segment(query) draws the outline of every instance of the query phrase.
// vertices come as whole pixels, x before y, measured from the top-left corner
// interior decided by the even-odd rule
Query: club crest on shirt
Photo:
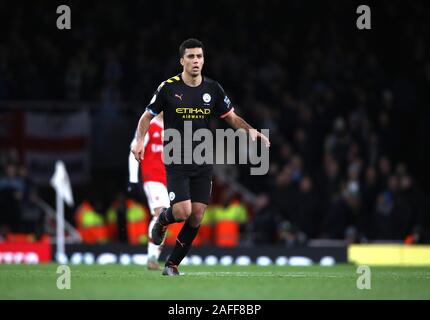
[[[207,93],[203,94],[203,100],[205,103],[209,103],[211,100],[211,95]]]
[[[175,198],[175,193],[174,192],[170,192],[169,195],[170,202],[171,200],[172,202]]]

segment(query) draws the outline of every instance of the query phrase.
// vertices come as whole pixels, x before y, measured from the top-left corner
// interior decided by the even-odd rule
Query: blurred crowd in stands
[[[0,241],[6,239],[7,234],[11,233],[26,234],[31,234],[32,240],[39,240],[44,235],[45,229],[45,211],[37,204],[37,189],[31,180],[25,166],[20,162],[18,154],[15,149],[10,151],[0,153]]]
[[[430,12],[424,1],[415,1],[406,8],[395,2],[376,5],[383,16],[374,15],[372,22],[376,30],[359,32],[355,27],[356,9],[337,1],[326,3],[314,3],[311,10],[300,1],[261,1],[240,4],[224,1],[209,5],[204,14],[194,15],[201,7],[190,1],[166,4],[134,1],[96,1],[92,2],[74,1],[72,5],[72,31],[55,30],[55,9],[46,4],[33,6],[23,3],[1,2],[0,9],[2,20],[8,24],[7,33],[0,41],[0,100],[100,100],[104,115],[114,118],[122,116],[118,101],[132,101],[142,105],[135,115],[142,111],[160,82],[179,72],[177,48],[182,40],[190,36],[200,38],[206,45],[205,74],[219,81],[237,106],[236,110],[255,127],[271,129],[270,172],[265,176],[249,176],[249,167],[231,166],[228,174],[257,195],[253,203],[248,203],[248,222],[241,228],[244,243],[301,245],[313,238],[345,239],[350,242],[364,242],[382,238],[409,242],[429,242],[430,209],[429,200],[418,181],[422,167],[417,161],[423,146],[429,145],[430,112],[424,108],[430,100],[426,91],[430,84],[430,57],[428,16]],[[39,226],[41,215],[31,208],[31,198],[35,188],[28,182],[26,170],[15,157],[3,156],[0,183],[1,200],[0,225],[6,221],[14,228],[26,230],[26,223],[17,223],[18,210],[22,220]],[[391,28],[399,21],[394,32]]]

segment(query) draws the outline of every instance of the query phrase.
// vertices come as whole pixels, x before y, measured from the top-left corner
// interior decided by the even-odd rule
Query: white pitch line
[[[345,277],[341,275],[327,274],[318,274],[294,273],[282,274],[276,273],[258,272],[254,273],[246,272],[185,272],[184,275],[197,276],[208,276],[231,277],[292,277],[290,278],[299,277],[305,277],[310,278],[308,277],[327,278],[340,278]],[[354,276],[356,275],[351,275]]]
[[[201,276],[224,277],[274,277],[297,278],[356,278],[356,273],[348,274],[340,273],[336,274],[332,273],[331,274],[321,273],[282,273],[260,272],[184,272],[180,275],[191,276]],[[388,278],[393,278],[399,280],[404,279],[408,277],[418,279],[422,279],[426,280],[430,279],[430,277],[426,275],[421,274],[417,276],[407,276],[396,274],[392,274],[382,273],[377,276],[381,279]]]

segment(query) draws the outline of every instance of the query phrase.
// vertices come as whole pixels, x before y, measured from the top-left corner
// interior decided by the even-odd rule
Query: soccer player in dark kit
[[[164,130],[176,128],[183,138],[185,121],[191,122],[193,132],[201,128],[209,128],[210,117],[219,117],[225,120],[235,129],[243,129],[247,131],[252,139],[261,138],[268,148],[270,145],[269,139],[264,135],[253,128],[244,120],[234,112],[234,108],[225,92],[219,83],[202,75],[202,70],[204,62],[204,46],[198,39],[188,39],[181,44],[179,50],[180,62],[183,67],[182,73],[165,81],[159,86],[139,121],[136,133],[136,142],[131,149],[138,162],[144,158],[144,138],[152,118],[164,110]],[[197,164],[193,162],[185,163],[179,163],[166,164],[167,186],[171,206],[162,210],[152,230],[151,236],[154,243],[158,245],[163,243],[168,225],[177,222],[186,221],[178,236],[175,247],[167,260],[162,275],[179,275],[178,266],[189,251],[192,243],[198,232],[206,208],[209,202],[211,193],[213,168],[212,164]],[[181,146],[183,155],[192,155],[192,151]]]

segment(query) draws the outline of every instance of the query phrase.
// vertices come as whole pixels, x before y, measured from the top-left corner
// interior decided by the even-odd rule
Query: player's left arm
[[[270,142],[268,138],[263,134],[259,132],[250,125],[241,117],[237,115],[234,111],[235,110],[232,110],[225,115],[224,120],[226,120],[229,125],[235,129],[243,129],[247,131],[250,135],[252,140],[255,141],[257,137],[260,137],[265,143],[266,147],[270,147]]]

